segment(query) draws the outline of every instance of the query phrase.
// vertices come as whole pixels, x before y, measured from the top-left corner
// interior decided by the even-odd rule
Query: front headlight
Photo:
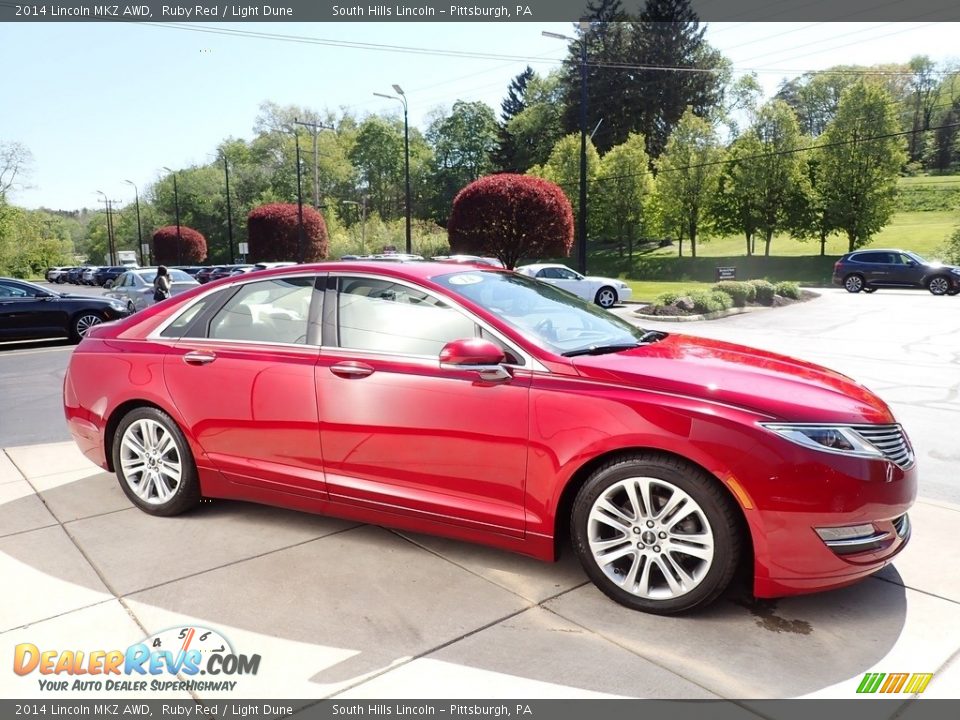
[[[861,457],[880,458],[884,457],[881,451],[867,441],[849,426],[828,424],[821,425],[760,423],[763,427],[798,445],[817,450]]]
[[[119,301],[111,300],[110,307],[115,310],[121,312],[125,311],[127,306],[123,303]]]
[[[627,289],[629,286],[626,284],[621,282],[620,284],[619,282],[619,288],[622,289]]]
[[[960,268],[951,268],[950,271],[951,273],[956,275],[960,275]]]

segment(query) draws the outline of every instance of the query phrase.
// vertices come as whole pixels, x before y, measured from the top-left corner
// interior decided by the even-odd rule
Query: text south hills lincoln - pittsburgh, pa
[[[474,18],[495,19],[508,19],[533,15],[531,8],[525,5],[506,6],[452,5],[445,7],[436,7],[429,5],[333,5],[331,9],[333,17],[354,18],[427,17],[442,17],[466,19]]]

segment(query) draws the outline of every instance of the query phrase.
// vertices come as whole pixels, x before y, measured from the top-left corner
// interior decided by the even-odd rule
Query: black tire
[[[602,286],[597,292],[595,298],[595,303],[604,309],[608,309],[614,306],[618,300],[618,294],[615,289],[609,286]]]
[[[864,289],[865,283],[863,276],[855,273],[849,275],[844,278],[844,286],[847,291],[851,293],[858,293]]]
[[[950,281],[947,277],[941,276],[936,276],[928,280],[927,287],[931,294],[938,296],[946,295],[950,288]]]
[[[946,294],[949,296],[955,296],[960,293],[960,289],[950,289],[952,290],[948,290]]]
[[[112,448],[112,458],[116,474],[122,490],[134,505],[149,514],[159,516],[172,516],[180,514],[196,506],[201,500],[200,486],[194,459],[182,431],[171,417],[157,408],[142,407],[132,410],[123,417],[114,434]],[[167,432],[174,443],[181,470],[179,481],[172,490],[172,495],[164,501],[146,499],[133,488],[143,486],[144,482],[150,483],[142,473],[139,480],[132,473],[129,478],[124,468],[124,454],[128,452],[124,444],[124,436],[129,430],[135,439],[140,427],[136,424],[143,422],[158,424]],[[168,479],[165,483],[166,490],[171,490]],[[172,457],[171,451],[162,457]]]
[[[641,452],[622,456],[610,461],[594,471],[577,494],[571,514],[571,535],[573,546],[586,573],[602,592],[615,601],[629,608],[655,614],[670,615],[705,606],[712,602],[730,585],[740,562],[744,533],[738,508],[716,479],[701,469],[677,458],[652,452]],[[651,514],[632,512],[631,529],[619,529],[616,518],[612,524],[590,520],[596,502],[606,500],[615,504],[619,493],[630,503],[623,485],[648,482]],[[677,538],[691,530],[712,538],[713,548],[711,560],[697,559],[679,549],[669,552],[667,529]],[[671,586],[659,590],[653,586],[659,577],[661,587],[669,584],[662,568],[671,564],[675,567],[680,565],[691,581],[689,588],[677,594]],[[621,586],[642,571],[633,566],[651,567],[643,577],[647,578],[647,595],[673,593],[666,597],[643,597],[636,582],[634,593]],[[648,530],[648,517],[656,518],[656,512],[663,512],[668,500],[657,508],[657,495],[669,491],[668,499],[685,495],[677,509],[667,512]],[[607,543],[610,554],[619,559],[600,565],[590,544],[592,539],[598,543]],[[604,530],[612,530],[623,537],[602,537]],[[677,533],[673,529],[688,523],[692,525]],[[608,573],[624,578],[617,584]],[[673,573],[675,583],[684,582],[677,573]],[[642,497],[642,492],[636,488],[635,495]]]
[[[71,321],[71,337],[74,342],[80,342],[90,328],[103,322],[104,318],[102,314],[96,311],[89,310],[85,310],[76,314]]]
[[[863,288],[863,292],[870,294],[876,292],[878,288],[870,286],[866,286]]]

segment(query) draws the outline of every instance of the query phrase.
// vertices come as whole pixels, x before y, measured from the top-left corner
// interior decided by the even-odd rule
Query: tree
[[[370,206],[383,218],[399,217],[403,205],[404,177],[404,147],[403,122],[370,115],[361,124],[353,147],[349,153],[349,158],[358,170],[361,182],[370,198]]]
[[[434,217],[439,222],[445,221],[449,214],[453,198],[465,186],[493,169],[492,155],[497,146],[497,123],[492,109],[483,102],[456,101],[449,115],[438,117],[431,124],[426,133],[426,138],[433,150],[434,160],[434,183],[436,190]]]
[[[563,192],[555,184],[539,178],[513,174],[500,174],[480,178],[463,189],[455,198],[448,227],[451,253],[485,254],[495,256],[511,269],[523,258],[568,256],[573,243],[573,216],[570,204]]]
[[[658,174],[656,182],[658,201],[662,210],[664,225],[680,239],[679,254],[682,255],[682,237],[689,237],[692,257],[696,257],[696,245],[698,237],[708,226],[707,210],[718,185],[722,152],[715,133],[711,125],[688,109],[680,119],[666,146],[663,154],[657,163]]]
[[[960,264],[960,228],[957,228],[947,239],[945,243],[938,251],[944,261],[955,264]]]
[[[528,174],[544,178],[558,185],[574,208],[575,221],[579,219],[580,138],[578,134],[570,134],[560,139],[553,148],[547,161],[543,166],[534,166],[529,170]],[[598,202],[602,189],[594,186],[601,167],[600,156],[588,137],[586,147],[586,180],[588,188],[588,206],[587,210],[588,234],[593,237],[600,231]]]
[[[930,128],[934,112],[938,102],[940,89],[939,74],[936,64],[927,56],[914,56],[909,63],[909,67],[913,74],[910,80],[911,104],[912,118],[908,152],[910,161],[918,161],[922,159],[925,145],[923,133]]]
[[[29,149],[20,143],[2,141],[0,145],[0,202],[4,202],[8,193],[21,188],[21,182],[28,174],[33,161],[33,157]]]
[[[562,113],[563,115],[562,90],[559,73],[553,72],[544,77],[535,74],[528,82],[525,95],[526,107],[507,122],[506,131],[511,139],[510,149],[512,154],[509,166],[501,161],[498,165],[499,169],[515,172],[525,172],[535,165],[541,165],[546,162],[554,146],[563,136]]]
[[[207,258],[207,246],[206,239],[201,233],[190,227],[182,225],[178,229],[176,225],[172,225],[159,228],[153,232],[153,254],[156,264],[172,265],[183,264],[199,264]]]
[[[633,129],[646,137],[648,154],[655,159],[662,153],[673,130],[689,107],[696,116],[707,117],[722,104],[723,75],[715,71],[723,69],[723,56],[704,40],[706,26],[702,26],[689,0],[648,0],[632,33],[631,62],[648,68],[635,71],[635,81],[629,85],[628,98],[633,118]],[[704,72],[672,72],[661,68],[699,68]]]
[[[895,109],[889,95],[881,86],[861,81],[847,89],[842,96],[837,114],[823,135],[822,189],[837,228],[847,233],[850,252],[864,245],[889,221],[893,213],[898,173],[906,157],[902,138],[893,136],[899,130]]]
[[[745,239],[747,256],[753,255],[755,236],[760,224],[760,213],[756,203],[760,193],[752,184],[756,176],[749,170],[750,159],[763,153],[762,144],[756,134],[748,132],[735,140],[730,146],[727,153],[727,162],[722,166],[718,179],[717,190],[710,204],[710,214],[716,231],[723,235],[742,233]]]
[[[525,97],[528,84],[537,74],[528,65],[523,72],[514,77],[509,85],[507,95],[501,104],[501,115],[498,130],[498,138],[497,147],[492,158],[495,167],[501,171],[516,172],[524,170],[527,167],[519,167],[517,161],[518,152],[516,146],[516,139],[510,130],[510,122],[527,107]]]
[[[630,134],[625,142],[612,148],[601,160],[600,173],[594,186],[602,236],[626,244],[628,257],[632,259],[634,242],[640,237],[646,234],[651,225],[649,208],[653,191],[653,179],[649,169],[649,159],[645,150],[645,140],[641,135]]]
[[[247,220],[250,256],[254,261],[288,261],[317,262],[327,257],[328,247],[327,229],[321,214],[308,205],[302,207],[303,227],[303,240],[300,239],[299,209],[296,203],[273,203],[254,208],[248,215]]]
[[[783,101],[773,100],[760,109],[755,123],[749,132],[757,141],[753,149],[760,151],[742,157],[734,180],[742,183],[741,192],[752,196],[749,201],[755,212],[756,230],[763,234],[765,246],[764,255],[769,257],[772,238],[774,234],[794,226],[794,216],[798,209],[798,200],[804,178],[802,160],[797,150],[801,147],[801,137],[796,118],[791,108]]]

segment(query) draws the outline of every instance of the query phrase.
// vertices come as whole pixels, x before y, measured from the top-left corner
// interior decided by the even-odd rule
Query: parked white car
[[[604,308],[609,308],[630,298],[632,294],[631,288],[620,280],[596,276],[584,276],[561,264],[531,264],[515,268],[516,272],[557,286],[587,300],[592,301]]]
[[[130,270],[119,276],[105,296],[114,298],[123,301],[132,312],[143,309],[155,303],[153,297],[154,291],[153,282],[156,276],[157,268],[141,268]],[[180,270],[170,268],[169,273],[171,281],[171,295],[175,295],[196,287],[200,284],[188,274]]]
[[[98,266],[85,266],[82,272],[80,279],[81,284],[94,286],[96,284],[95,277],[96,272],[100,269]]]

